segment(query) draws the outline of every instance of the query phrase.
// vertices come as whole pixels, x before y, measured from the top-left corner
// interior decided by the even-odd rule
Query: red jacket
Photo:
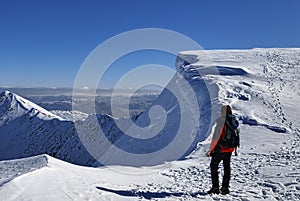
[[[212,139],[210,148],[211,152],[222,152],[220,153],[232,152],[236,149],[234,148],[229,148],[218,144],[219,140],[223,137],[224,137],[225,133],[225,124],[223,124],[220,130],[220,132],[216,135],[214,135]]]

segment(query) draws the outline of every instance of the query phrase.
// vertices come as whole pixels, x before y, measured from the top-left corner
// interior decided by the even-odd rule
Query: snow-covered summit
[[[209,79],[216,83],[218,87],[218,102],[222,104],[230,104],[235,112],[239,117],[241,121],[245,124],[262,126],[277,132],[283,132],[292,131],[299,127],[300,123],[296,118],[300,111],[299,107],[295,107],[295,103],[300,101],[299,87],[300,85],[298,77],[300,68],[300,48],[253,48],[255,49],[233,50],[206,50],[205,53],[210,58],[215,69],[214,73],[205,75]],[[186,72],[193,70],[202,70],[207,62],[203,59],[203,51],[195,50],[180,52],[178,58],[182,58],[186,61],[182,68],[179,64],[183,63],[178,59],[177,63],[177,69]]]
[[[165,110],[166,114],[165,125],[156,135],[148,140],[128,137],[128,135],[122,135],[116,143],[117,147],[132,153],[143,154],[147,153],[147,157],[143,156],[139,161],[135,155],[132,159],[122,157],[118,158],[118,162],[126,164],[130,161],[152,164],[161,163],[165,160],[175,160],[180,149],[183,145],[182,141],[190,142],[188,149],[181,157],[189,155],[196,147],[198,142],[206,139],[211,133],[213,125],[220,114],[220,105],[227,104],[232,106],[235,114],[243,124],[262,127],[277,133],[283,133],[294,132],[300,125],[297,116],[300,112],[295,106],[295,103],[300,101],[299,95],[293,96],[294,91],[299,91],[299,86],[297,76],[299,69],[300,49],[280,49],[276,48],[268,49],[257,48],[248,50],[229,50],[187,51],[179,53],[176,62],[177,72],[149,109],[139,116],[135,122],[139,126],[146,128],[149,124],[149,129],[138,131],[138,137],[143,135],[150,136],[160,124],[164,118],[162,113],[155,116],[151,126],[149,119],[152,107],[159,106]],[[177,145],[177,139],[181,143]],[[115,152],[109,151],[110,155]],[[195,101],[192,100],[195,94]],[[111,159],[111,155],[106,157]],[[182,132],[182,138],[179,137]]]
[[[77,137],[73,121],[67,121],[55,115],[30,101],[9,91],[3,91],[0,96],[0,160],[16,159],[25,157],[29,157],[41,154],[46,154],[71,162],[84,165],[88,163],[86,161],[91,160],[90,155],[83,149],[79,149],[82,145]],[[76,154],[74,150],[77,150]]]
[[[203,51],[189,51],[181,52],[176,62],[176,67],[178,72],[154,102],[151,107],[142,114],[136,117],[132,123],[130,119],[119,119],[98,115],[89,117],[75,128],[73,121],[61,120],[56,116],[33,103],[17,95],[7,91],[3,92],[0,97],[0,139],[3,144],[0,148],[0,159],[8,159],[31,156],[44,153],[76,164],[89,165],[94,164],[81,143],[82,140],[92,147],[108,164],[147,165],[159,164],[185,157],[197,148],[199,142],[206,139],[211,132],[214,123],[219,114],[220,104],[230,104],[241,123],[246,125],[257,126],[279,133],[286,133],[295,131],[300,125],[297,117],[300,111],[294,103],[299,101],[299,94],[294,95],[293,91],[298,91],[298,84],[300,49],[252,49],[250,50],[210,50],[205,53],[211,58],[210,66],[203,57]],[[118,154],[118,149],[134,154],[132,160]],[[185,148],[180,151],[181,142],[187,142]],[[98,138],[100,130],[104,132],[103,139]],[[78,131],[83,134],[83,139],[78,139]],[[113,156],[118,156],[115,161],[110,161]],[[126,131],[133,131],[131,136]],[[136,156],[143,156],[138,161]],[[193,94],[195,96],[193,102],[191,98]],[[18,146],[21,141],[23,146]],[[111,150],[115,145],[116,149]]]
[[[204,156],[209,147],[210,139],[200,142],[194,151],[184,160],[179,160],[168,162],[164,165],[147,167],[106,166],[99,168],[82,167],[69,164],[63,161],[87,165],[92,164],[82,146],[78,144],[78,138],[74,133],[74,122],[55,119],[48,121],[33,117],[34,121],[25,115],[6,125],[0,126],[0,153],[1,159],[10,158],[18,158],[46,153],[56,158],[41,156],[0,162],[0,177],[11,179],[9,175],[20,176],[0,186],[0,200],[38,200],[42,199],[59,200],[139,200],[143,199],[154,200],[299,200],[300,174],[299,163],[300,122],[299,118],[300,108],[298,104],[300,100],[299,78],[300,72],[300,49],[272,49],[232,50],[210,50],[205,52],[211,57],[213,66],[207,65],[207,61],[202,60],[201,51],[191,51],[181,52],[176,64],[177,70],[189,83],[196,94],[198,102],[207,106],[206,101],[210,101],[217,106],[211,107],[212,111],[206,111],[207,107],[203,107],[200,113],[207,114],[212,113],[212,119],[218,116],[221,104],[230,104],[240,121],[241,146],[238,151],[240,156],[232,157],[231,193],[225,196],[221,195],[207,195],[203,193],[208,190],[211,184],[209,166],[210,158]],[[181,119],[180,115],[179,99],[168,90],[164,90],[153,104],[161,106],[166,112],[166,125],[159,134],[148,143],[133,140],[128,140],[128,136],[124,137],[118,128],[117,120],[107,115],[98,115],[93,119],[91,115],[82,125],[81,129],[87,134],[94,133],[99,129],[98,122],[113,144],[121,148],[147,155],[152,151],[159,151],[169,139],[170,144],[174,142],[172,137],[176,130]],[[155,108],[151,111],[147,110],[136,119],[135,124],[142,127],[148,126],[152,115],[154,126],[149,128],[157,128],[162,118],[156,115],[160,111]],[[212,86],[212,100],[207,100],[203,93],[202,88],[201,78],[205,80],[207,85]],[[201,122],[201,128],[194,126],[192,131],[199,131],[196,136],[199,141],[206,137],[206,122]],[[150,161],[151,164],[158,163],[166,159],[164,153],[159,155],[154,153],[150,158],[144,160],[154,160],[160,157],[161,161]],[[97,146],[102,152],[107,152],[110,147],[101,141]],[[177,75],[171,81],[178,90],[176,83],[183,78]],[[87,135],[87,141],[92,142],[97,139],[94,135]],[[26,168],[31,166],[36,170],[26,174]],[[190,133],[186,131],[183,140],[186,140]],[[127,161],[117,161],[117,164],[128,164]],[[179,142],[173,151],[185,142]],[[145,174],[145,170],[153,173]],[[217,71],[210,70],[215,67]],[[182,62],[183,57],[186,61]]]
[[[48,120],[56,118],[61,120],[63,119],[55,115],[34,103],[16,94],[9,91],[5,91],[0,94],[0,126],[5,123],[8,123],[8,121],[15,119],[22,116],[23,115],[36,116],[41,119]]]

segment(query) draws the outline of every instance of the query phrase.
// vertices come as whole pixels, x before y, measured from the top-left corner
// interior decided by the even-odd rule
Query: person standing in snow
[[[230,169],[230,161],[232,153],[235,149],[236,148],[225,147],[227,146],[222,146],[220,142],[222,138],[225,134],[225,121],[233,118],[232,114],[232,110],[230,106],[229,105],[225,105],[221,107],[221,116],[217,119],[216,124],[215,130],[213,135],[211,143],[210,150],[207,154],[208,156],[212,157],[210,165],[211,172],[212,188],[206,193],[210,194],[214,193],[215,194],[219,194],[220,192],[224,195],[229,193]],[[218,167],[221,161],[223,161],[224,170],[224,174],[222,183],[222,187],[219,191],[219,188]]]

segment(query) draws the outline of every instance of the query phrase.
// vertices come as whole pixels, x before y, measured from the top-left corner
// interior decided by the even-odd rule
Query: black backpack
[[[239,124],[238,120],[232,115],[228,115],[226,116],[225,125],[225,132],[224,137],[221,138],[219,142],[220,145],[230,148],[236,148],[240,146],[240,138],[239,134],[240,132],[238,128]]]

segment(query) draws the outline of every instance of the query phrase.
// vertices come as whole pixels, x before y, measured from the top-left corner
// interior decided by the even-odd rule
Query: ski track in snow
[[[252,200],[300,200],[300,123],[298,119],[299,109],[293,107],[299,98],[300,94],[299,85],[299,73],[300,61],[294,59],[290,60],[286,53],[275,50],[254,50],[254,56],[259,58],[254,67],[261,70],[254,79],[251,70],[256,71],[248,67],[249,75],[235,75],[236,79],[226,76],[213,76],[220,88],[220,102],[232,104],[238,116],[243,123],[241,127],[241,147],[239,151],[239,156],[232,156],[231,170],[230,195],[206,195],[205,192],[211,188],[209,163],[211,158],[204,156],[209,146],[209,139],[200,143],[199,147],[185,160],[169,162],[167,166],[152,174],[136,176],[128,174],[121,174],[109,169],[109,167],[99,169],[76,166],[44,155],[31,158],[8,161],[0,161],[0,200],[149,200],[239,200],[243,201]],[[220,52],[216,51],[217,63],[234,63],[238,60],[252,60],[240,54],[228,57]],[[220,182],[222,178],[222,165],[220,165]],[[138,168],[132,169],[137,172],[142,170]],[[297,94],[287,94],[296,90]]]

